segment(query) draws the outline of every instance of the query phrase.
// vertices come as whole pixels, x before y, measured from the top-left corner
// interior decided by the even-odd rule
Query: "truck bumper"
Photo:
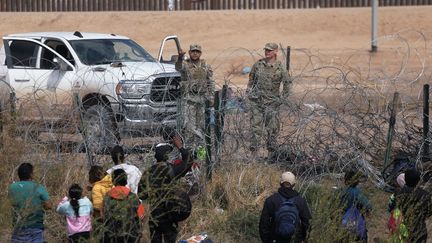
[[[128,103],[113,103],[112,107],[117,119],[117,123],[120,130],[125,131],[148,132],[146,131],[157,129],[163,126],[175,127],[177,123],[177,104],[173,102],[162,104],[150,104]]]

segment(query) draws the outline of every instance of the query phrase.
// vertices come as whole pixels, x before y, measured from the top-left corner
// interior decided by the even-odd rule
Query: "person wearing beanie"
[[[418,186],[421,177],[421,173],[413,168],[405,172],[405,180],[406,186],[396,193],[396,205],[400,208],[403,218],[403,222],[408,232],[406,242],[426,243],[427,239],[427,229],[425,221],[432,216],[432,209],[431,194]]]
[[[192,160],[190,160],[188,150],[184,148],[180,136],[177,134],[173,136],[171,143],[162,143],[155,146],[155,155],[156,163],[146,170],[141,178],[138,188],[138,195],[141,200],[147,200],[151,209],[151,216],[149,222],[152,243],[162,242],[175,243],[178,231],[178,222],[173,219],[170,214],[173,210],[171,202],[181,188],[175,182],[187,173],[190,169],[192,165]],[[182,156],[182,163],[175,165],[168,163],[169,155],[173,149],[173,145],[178,149]]]
[[[312,217],[307,202],[294,188],[296,181],[295,175],[291,172],[288,171],[281,174],[280,186],[277,192],[268,197],[265,201],[261,214],[259,224],[259,229],[260,237],[263,243],[277,242],[290,242],[293,238],[295,242],[304,242],[306,238],[308,230],[310,226],[310,220]],[[297,209],[298,213],[298,217],[296,221],[296,233],[292,236],[287,238],[281,236],[276,233],[276,229],[275,214],[282,206],[287,201],[292,201]]]
[[[346,187],[342,193],[340,199],[341,205],[343,209],[344,215],[353,207],[360,211],[362,220],[364,223],[365,219],[364,213],[368,213],[372,210],[372,206],[367,197],[366,197],[358,186],[363,178],[362,172],[352,169],[345,172],[344,180]],[[357,232],[354,236],[355,240],[361,242],[367,242],[367,229],[365,225],[364,232]],[[351,231],[346,237],[351,238]]]

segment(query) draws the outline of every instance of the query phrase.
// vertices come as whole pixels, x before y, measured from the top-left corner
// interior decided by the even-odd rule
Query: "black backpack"
[[[279,192],[278,194],[281,200],[281,205],[276,211],[274,216],[275,230],[276,235],[281,238],[286,239],[290,239],[294,235],[299,219],[299,212],[294,201],[295,197],[288,199],[284,198]]]

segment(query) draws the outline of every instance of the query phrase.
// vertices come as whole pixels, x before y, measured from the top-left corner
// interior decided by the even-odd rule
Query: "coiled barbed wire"
[[[232,47],[209,61],[218,64],[213,66],[216,82],[229,86],[227,104],[223,109],[225,117],[220,150],[213,152],[213,160],[218,161],[218,166],[222,166],[226,163],[272,163],[298,172],[301,177],[311,178],[328,173],[341,173],[348,167],[353,166],[362,170],[379,186],[383,185],[382,169],[393,93],[399,91],[401,99],[397,105],[396,128],[393,139],[393,151],[404,151],[411,155],[412,160],[422,168],[421,151],[423,146],[421,122],[422,117],[421,85],[429,81],[431,74],[428,64],[431,58],[429,49],[430,42],[424,33],[412,30],[405,30],[379,39],[383,42],[391,42],[390,47],[380,48],[378,55],[359,49],[340,50],[318,50],[299,48],[291,49],[290,75],[292,82],[292,91],[286,99],[281,99],[276,94],[274,98],[278,103],[280,129],[277,140],[277,156],[270,161],[265,150],[265,137],[257,154],[250,153],[251,130],[248,99],[245,95],[245,85],[239,85],[238,80],[247,83],[247,72],[243,73],[242,68],[250,66],[260,58],[260,51]],[[70,122],[56,128],[50,120],[44,118],[39,94],[49,92],[43,87],[32,87],[33,93],[25,98],[20,96],[20,103],[30,103],[36,107],[44,127],[45,140],[36,131],[41,122],[26,123],[26,112],[17,107],[16,117],[9,121],[15,128],[22,127],[19,133],[27,143],[31,144],[37,148],[24,157],[31,157],[38,153],[42,160],[60,158],[62,153],[82,153],[79,145],[84,140],[77,135],[72,142],[69,135],[59,134],[57,130],[64,130],[76,135],[80,133],[80,128]],[[139,156],[132,159],[143,167],[152,160],[151,148],[153,144],[162,138],[151,138],[142,134],[136,138],[123,140],[131,152],[140,152]],[[74,121],[78,109],[64,110],[60,107],[55,107],[50,111],[70,115],[68,121]],[[94,163],[106,163],[106,158],[102,155],[92,154],[95,158]],[[287,51],[282,47],[278,57],[285,61]],[[235,60],[234,55],[241,63],[227,63],[222,60]],[[154,131],[147,131],[148,134],[160,134],[156,127]],[[3,110],[2,115],[7,116],[7,110]],[[42,155],[41,150],[50,152]],[[230,64],[230,68],[223,67]]]

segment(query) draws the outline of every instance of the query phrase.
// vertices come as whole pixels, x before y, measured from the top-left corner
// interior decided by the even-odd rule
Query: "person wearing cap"
[[[296,233],[294,236],[294,242],[303,242],[305,241],[310,224],[310,220],[312,217],[307,202],[294,188],[296,181],[295,175],[291,172],[288,171],[281,174],[280,187],[277,192],[276,192],[266,199],[260,216],[259,229],[260,237],[263,243],[268,243],[289,242],[293,239],[282,239],[275,234],[275,227],[274,216],[276,212],[281,206],[283,201],[292,199],[299,212],[299,222],[297,225]]]
[[[267,143],[268,157],[272,158],[277,147],[276,143],[279,127],[278,109],[280,105],[288,95],[291,81],[288,76],[286,69],[278,59],[277,61],[278,45],[275,43],[266,43],[264,49],[265,57],[259,60],[253,65],[250,73],[246,93],[248,99],[250,103],[250,113],[253,135],[250,147],[250,151],[254,152],[258,149],[262,138],[265,132],[267,135]],[[283,84],[283,89],[282,94],[280,91],[281,84]]]
[[[197,44],[191,44],[188,52],[190,59],[184,60],[185,51],[179,50],[179,57],[175,65],[176,70],[180,72],[182,77],[181,85],[181,99],[180,112],[182,121],[180,121],[183,130],[186,143],[190,146],[204,145],[205,111],[205,104],[208,100],[211,107],[213,105],[214,93],[214,87],[213,72],[211,66],[203,59],[201,59],[202,47]]]
[[[408,235],[404,242],[411,242],[426,243],[428,238],[426,223],[425,221],[432,216],[432,207],[431,194],[418,186],[421,178],[421,173],[414,169],[405,170],[405,187],[395,193],[396,203],[397,207],[401,210],[403,221],[406,227]]]
[[[175,134],[172,139],[172,145],[169,143],[161,143],[155,146],[155,155],[156,163],[146,170],[141,178],[138,188],[138,195],[141,200],[147,200],[151,209],[151,216],[149,220],[149,225],[152,243],[165,242],[176,242],[176,239],[178,231],[178,222],[173,220],[169,213],[173,211],[171,202],[177,192],[182,189],[181,185],[176,182],[189,171],[192,165],[192,162],[189,158],[189,151],[183,147],[182,141],[179,135]],[[172,152],[173,148],[173,144],[180,152],[182,156],[182,163],[175,165],[168,163],[169,158],[168,154]]]

